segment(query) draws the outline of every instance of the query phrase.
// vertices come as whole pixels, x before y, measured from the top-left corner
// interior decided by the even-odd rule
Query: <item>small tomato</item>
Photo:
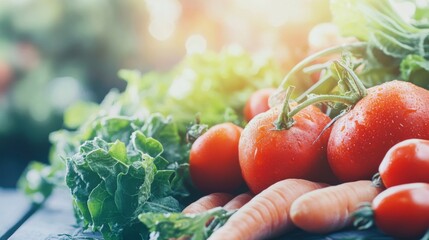
[[[372,202],[372,208],[374,212],[374,218],[376,226],[385,233],[394,237],[404,239],[417,239],[423,236],[429,228],[429,184],[423,183],[412,183],[410,184],[405,184],[392,187],[379,194]]]
[[[270,95],[274,93],[276,89],[270,88],[265,88],[267,89],[262,89],[258,90],[252,94],[251,94],[246,103],[244,109],[244,116],[246,121],[250,121],[252,118],[261,113],[265,112],[270,109],[270,108],[268,103]]]
[[[289,178],[297,178],[332,183],[334,179],[326,158],[327,141],[329,136],[330,128],[322,134],[324,128],[330,122],[330,118],[324,114],[317,108],[313,106],[306,107],[293,117],[295,122],[293,126],[288,129],[276,130],[273,124],[275,122],[282,110],[280,106],[276,106],[265,112],[258,115],[249,122],[244,129],[239,144],[239,159],[243,176],[249,188],[256,194],[273,184],[281,180]]]
[[[422,182],[429,183],[429,141],[420,139],[408,139],[393,146],[387,153],[379,167],[379,173],[385,187],[391,187],[397,185],[408,183]]]
[[[238,146],[239,140],[242,130],[242,128],[231,123],[222,123],[212,127],[202,135],[196,139],[191,148],[189,161],[190,167],[190,174],[193,182],[198,189],[206,193],[219,192],[232,192],[241,186],[243,183],[241,172],[238,160]]]

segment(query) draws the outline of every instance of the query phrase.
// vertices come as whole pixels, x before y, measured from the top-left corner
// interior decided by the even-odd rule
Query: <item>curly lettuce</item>
[[[174,139],[179,140],[173,124],[159,115],[155,115],[145,121],[125,117],[100,119],[99,124],[103,123],[104,128],[100,128],[99,134],[90,140],[84,142],[79,148],[79,152],[67,159],[66,183],[72,193],[74,206],[78,217],[84,228],[89,228],[94,231],[100,231],[105,239],[134,239],[148,234],[147,228],[138,221],[138,215],[147,212],[168,213],[182,211],[180,200],[189,195],[185,186],[187,165],[176,158],[178,154],[185,157],[187,153],[174,146],[181,146],[177,141],[174,145],[170,145]],[[162,139],[166,136],[170,136],[167,141],[159,141],[154,138]],[[165,147],[169,147],[170,151],[164,151]],[[155,124],[159,127],[152,128]]]
[[[171,70],[164,72],[151,72],[143,74],[136,71],[123,70],[118,74],[128,83],[124,92],[112,90],[100,104],[80,102],[68,109],[64,116],[65,128],[52,133],[49,140],[53,143],[50,155],[50,164],[33,163],[23,175],[20,181],[20,187],[37,202],[41,202],[49,196],[53,188],[59,185],[68,186],[72,195],[77,219],[84,228],[101,232],[105,239],[148,239],[150,232],[157,228],[145,220],[145,216],[152,216],[161,219],[159,214],[172,213],[178,214],[189,201],[199,196],[189,179],[188,162],[190,146],[186,134],[193,124],[199,117],[202,126],[208,126],[227,121],[243,124],[242,109],[248,96],[257,89],[277,86],[281,78],[281,72],[271,59],[256,59],[244,52],[229,49],[219,53],[207,53],[188,56]],[[222,211],[217,211],[198,218],[203,219],[219,216],[226,220],[229,213]],[[195,228],[207,233],[205,225],[195,220]]]

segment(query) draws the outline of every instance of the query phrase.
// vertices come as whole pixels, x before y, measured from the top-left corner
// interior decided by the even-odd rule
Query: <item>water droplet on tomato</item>
[[[415,108],[406,108],[405,111],[407,114],[413,113],[417,111],[417,109]]]

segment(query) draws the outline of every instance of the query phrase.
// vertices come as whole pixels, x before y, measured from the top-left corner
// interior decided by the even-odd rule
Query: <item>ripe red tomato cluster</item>
[[[268,98],[274,89],[265,89],[257,92],[251,96],[244,110],[246,118],[250,120],[243,132],[242,136],[236,135],[232,141],[238,149],[233,159],[239,159],[242,174],[247,184],[255,193],[260,191],[279,180],[287,178],[299,177],[311,180],[334,182],[335,176],[342,182],[369,179],[375,174],[386,152],[394,145],[404,140],[414,138],[429,139],[429,124],[427,120],[429,113],[429,92],[424,89],[403,81],[392,81],[368,89],[368,94],[363,98],[347,113],[336,121],[331,128],[323,130],[331,120],[317,108],[312,106],[304,109],[294,116],[295,124],[290,129],[274,130],[273,123],[281,112],[281,107],[269,109]],[[220,143],[207,143],[208,147],[216,155],[222,154],[226,155],[228,142]],[[194,150],[202,144],[197,143],[191,153],[191,161],[201,150]],[[218,145],[225,148],[217,149]],[[212,135],[211,130],[207,135]]]
[[[424,89],[403,81],[392,81],[368,89],[367,95],[363,98],[348,112],[334,123],[332,128],[320,133],[331,120],[316,107],[306,108],[294,116],[295,125],[288,129],[275,131],[272,124],[280,113],[279,108],[273,108],[264,113],[258,115],[248,123],[243,132],[240,142],[239,153],[243,176],[251,190],[258,192],[277,181],[282,179],[298,177],[310,180],[333,182],[334,178],[329,176],[332,168],[333,175],[342,182],[370,179],[375,174],[386,152],[395,144],[407,139],[414,138],[429,139],[429,92]]]
[[[380,230],[392,236],[402,239],[418,239],[424,235],[429,229],[429,145],[429,141],[421,139],[410,139],[400,142],[389,149],[382,161],[378,169],[379,173],[379,178],[374,179],[375,183],[384,185],[387,189],[376,197],[373,201],[370,210],[372,213],[375,224]],[[361,210],[357,210],[358,218]]]
[[[429,139],[429,91],[404,81],[392,81],[367,89],[367,95],[358,101],[349,111],[334,122],[332,127],[327,127],[332,120],[315,106],[305,107],[292,117],[293,124],[289,128],[279,129],[273,124],[281,118],[283,106],[276,106],[270,109],[268,105],[268,96],[273,93],[272,89],[260,91],[252,95],[244,110],[244,114],[248,123],[243,130],[239,127],[230,123],[221,124],[213,127],[193,144],[190,157],[190,170],[193,181],[198,188],[205,192],[223,191],[232,192],[245,182],[251,191],[256,194],[278,181],[289,178],[298,178],[334,184],[340,182],[370,179],[378,171],[385,186],[390,188],[374,200],[373,209],[376,223],[382,231],[400,237],[412,237],[419,236],[429,228],[429,142],[423,139]],[[401,230],[409,227],[399,227],[399,223],[407,226],[411,223],[410,231]],[[292,103],[289,108],[295,108]],[[405,203],[399,199],[406,199]]]
[[[332,129],[328,145],[328,157],[332,170],[339,179],[344,182],[365,179],[370,179],[376,173],[381,162],[384,156],[392,146],[404,140],[414,138],[429,139],[429,91],[406,82],[400,81],[392,81],[368,89],[368,95],[359,101],[347,114],[336,121]]]
[[[231,123],[222,123],[212,127],[195,141],[191,148],[189,161],[190,163],[190,173],[192,181],[197,188],[203,192],[207,193],[218,192],[233,192],[244,184],[241,168],[239,162],[239,141],[241,136],[242,128]],[[248,99],[243,110],[243,114],[246,121],[249,121],[257,115],[269,110],[268,97],[276,90],[271,88],[259,90],[253,93]]]

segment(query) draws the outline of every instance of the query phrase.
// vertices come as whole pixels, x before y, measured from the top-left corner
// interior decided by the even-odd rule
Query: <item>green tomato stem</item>
[[[336,80],[332,78],[332,75],[328,73],[329,74],[324,75],[321,79],[314,84],[303,93],[296,98],[297,103],[298,102],[302,102],[309,94],[313,93],[317,90],[321,88],[326,87],[330,91],[337,85],[337,81]]]
[[[313,97],[309,98],[295,107],[293,110],[288,113],[288,117],[291,118],[299,112],[305,108],[309,106],[317,103],[336,102],[342,103],[346,105],[353,105],[356,101],[356,97],[350,96],[329,95],[320,95]]]
[[[293,126],[294,122],[293,118],[289,116],[290,108],[289,102],[291,97],[291,95],[295,87],[291,86],[286,89],[285,97],[282,110],[277,119],[273,124],[274,124],[275,128],[275,130],[282,130],[289,129]]]
[[[354,72],[354,71],[340,61],[334,61],[335,66],[339,75],[340,75],[340,71],[338,69],[337,65],[344,70],[349,76],[344,79],[344,80],[350,88],[351,93],[347,95],[317,95],[313,97],[309,98],[301,103],[292,110],[288,112],[288,117],[291,118],[299,112],[310,105],[318,103],[334,102],[338,103],[342,103],[346,105],[351,106],[361,99],[367,95],[367,90],[363,84]],[[318,83],[323,84],[324,82]],[[322,81],[326,81],[326,79]]]
[[[370,203],[364,203],[354,212],[352,214],[353,222],[353,226],[358,229],[361,230],[368,229],[374,226],[374,212],[372,208]]]
[[[331,63],[329,60],[328,62],[317,64],[316,64],[303,68],[303,73],[308,74],[310,74],[321,71],[321,70],[325,69],[331,65]]]
[[[372,178],[372,186],[376,187],[377,188],[385,188],[384,184],[381,177],[380,173],[376,173]]]
[[[330,102],[341,103],[345,105],[352,106],[358,101],[367,95],[367,91],[365,87],[354,71],[343,62],[336,60],[333,64],[340,80],[345,84],[344,86],[347,90],[346,95],[337,95],[329,94],[312,96],[299,104],[291,110],[289,104],[290,96],[294,88],[288,87],[286,91],[286,98],[285,98],[282,111],[278,118],[274,124],[276,129],[279,130],[288,129],[292,127],[294,123],[293,117],[299,112],[305,108],[313,104]],[[332,48],[320,52],[305,59],[292,69],[286,77],[282,84],[286,83],[289,76],[295,72],[301,69],[315,58],[326,54],[335,52],[339,50],[344,50],[346,46],[340,46]],[[328,75],[315,84],[297,99],[299,103],[309,93],[327,83],[334,76]],[[366,44],[360,43],[354,45],[347,45],[351,48],[359,48],[366,47]]]
[[[292,68],[291,70],[285,77],[280,85],[282,87],[284,87],[289,80],[291,76],[292,76],[297,72],[303,69],[309,64],[318,58],[328,55],[331,55],[335,53],[339,53],[346,50],[351,51],[355,51],[353,50],[359,51],[366,48],[367,47],[367,43],[361,42],[356,42],[358,43],[345,44],[329,48],[326,49],[311,55],[304,59]]]
[[[361,99],[367,95],[367,90],[365,86],[364,86],[362,82],[358,77],[354,71],[340,61],[335,61],[336,64],[338,64],[350,75],[351,79],[348,79],[349,83],[351,83],[352,86],[354,86],[355,90]]]

